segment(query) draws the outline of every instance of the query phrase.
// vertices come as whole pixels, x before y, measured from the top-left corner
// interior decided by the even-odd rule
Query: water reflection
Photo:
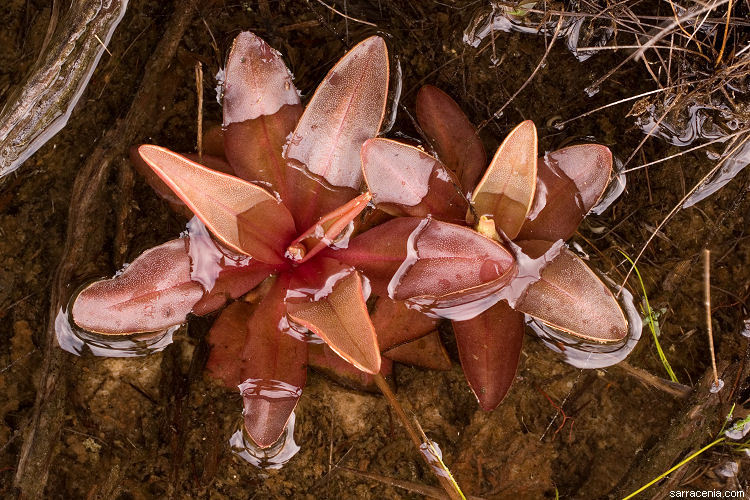
[[[540,21],[540,15],[535,19],[530,19],[529,11],[535,7],[535,3],[531,2],[514,7],[493,3],[490,8],[484,10],[474,17],[465,30],[463,37],[463,42],[475,48],[494,31],[517,32],[528,34],[549,36],[556,32],[558,21]],[[596,50],[586,50],[581,47],[600,47],[605,46],[615,33],[610,21],[605,17],[587,19],[581,15],[567,17],[563,20],[557,36],[565,39],[568,50],[581,62],[586,60],[594,54]],[[498,64],[499,60],[492,63]]]
[[[173,334],[180,326],[175,326],[159,332],[144,333],[132,336],[99,335],[79,328],[74,322],[68,309],[61,307],[55,319],[55,331],[58,344],[63,350],[79,356],[88,354],[93,356],[110,357],[137,357],[144,356],[161,351],[173,342]]]
[[[279,469],[284,465],[299,452],[300,448],[296,443],[294,439],[294,434],[295,414],[292,412],[283,433],[277,442],[270,447],[263,449],[254,444],[252,440],[245,435],[244,427],[242,426],[230,437],[229,442],[232,452],[237,456],[256,467],[263,469]]]
[[[628,322],[628,333],[622,341],[614,343],[605,343],[587,342],[551,327],[536,319],[526,315],[526,323],[535,333],[546,347],[562,355],[564,361],[575,367],[590,369],[602,368],[614,365],[624,360],[632,351],[640,338],[642,333],[643,321],[628,290],[617,285],[604,276],[603,281],[608,284],[615,294]]]

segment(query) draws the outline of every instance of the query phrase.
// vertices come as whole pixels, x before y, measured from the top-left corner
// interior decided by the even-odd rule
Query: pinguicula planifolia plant
[[[281,55],[252,33],[237,36],[225,67],[223,139],[208,149],[216,156],[205,155],[194,160],[158,146],[138,146],[135,160],[160,194],[174,193],[169,202],[195,214],[185,235],[144,252],[114,278],[93,283],[80,292],[72,305],[72,319],[80,328],[101,335],[123,335],[157,331],[185,322],[189,313],[201,315],[221,310],[208,336],[212,349],[206,370],[228,386],[239,387],[244,403],[244,426],[249,436],[261,449],[271,446],[280,437],[305,385],[307,365],[317,365],[351,379],[354,370],[377,375],[384,367],[376,332],[366,302],[372,291],[397,300],[428,299],[439,306],[469,306],[499,292],[517,272],[511,251],[467,226],[424,216],[402,218],[379,226],[370,218],[365,232],[361,215],[373,197],[364,187],[360,152],[364,143],[377,135],[385,112],[389,75],[387,49],[381,37],[371,37],[358,44],[332,68],[304,109]],[[385,265],[362,272],[355,268],[365,259]],[[395,333],[391,346],[404,343],[411,329]],[[409,358],[410,352],[400,346],[393,355]],[[391,329],[382,328],[385,336],[399,326],[391,321]],[[426,317],[421,323],[434,328],[434,320]],[[349,247],[356,241],[377,243]]]
[[[364,176],[375,207],[395,218],[353,239],[346,249],[339,250],[338,258],[372,277],[372,287],[379,296],[373,317],[377,318],[381,307],[393,314],[398,300],[409,306],[398,308],[399,324],[418,324],[420,313],[451,319],[463,370],[483,409],[492,410],[501,402],[515,377],[524,333],[524,313],[582,340],[597,343],[620,342],[628,334],[628,322],[612,293],[588,266],[564,245],[605,191],[612,171],[612,155],[607,147],[594,144],[575,145],[537,157],[537,132],[531,120],[519,124],[503,141],[486,170],[486,156],[479,135],[453,99],[432,85],[419,90],[416,101],[416,118],[436,156],[430,156],[421,149],[388,139],[374,138],[366,141],[361,151]],[[452,284],[463,278],[469,269],[453,262],[443,273],[440,297],[430,297],[404,286],[403,280],[419,269],[421,260],[438,250],[426,244],[428,236],[441,231],[438,220],[466,225],[509,248],[516,261],[502,287],[487,295],[486,284],[473,289],[463,288],[454,297]],[[382,348],[415,338],[407,334],[377,329]],[[430,241],[443,241],[439,249],[466,260],[467,250],[433,237]],[[473,271],[495,275],[497,263],[488,259]],[[395,248],[391,242],[408,237],[408,246]],[[393,258],[384,261],[375,257],[390,252]],[[414,331],[416,337],[425,331]]]

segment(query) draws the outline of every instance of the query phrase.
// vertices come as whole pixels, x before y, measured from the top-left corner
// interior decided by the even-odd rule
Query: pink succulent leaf
[[[280,264],[284,262],[283,256],[288,242],[292,240],[295,232],[294,221],[284,205],[262,188],[238,178],[209,169],[166,149],[156,146],[145,145],[138,147],[141,157],[199,218],[220,241],[232,250],[245,254],[269,264]]]
[[[296,405],[306,381],[307,345],[306,340],[290,327],[286,319],[285,299],[289,276],[282,273],[261,302],[254,308],[240,302],[234,303],[223,312],[214,324],[209,335],[212,352],[207,365],[209,372],[229,384],[240,380],[239,388],[243,398],[245,428],[254,442],[263,449],[274,444],[282,434],[289,418]]]
[[[369,192],[362,194],[330,213],[325,215],[310,228],[293,241],[287,250],[287,257],[300,263],[306,262],[325,248],[339,244],[346,245],[349,237],[354,229],[354,220],[367,206],[372,197]]]
[[[162,330],[185,322],[187,315],[204,294],[203,286],[191,279],[191,263],[188,252],[186,239],[182,238],[167,242],[144,252],[120,273],[113,278],[94,282],[78,294],[72,308],[73,320],[79,327],[91,332],[103,334],[121,335]]]
[[[442,162],[459,178],[464,192],[468,193],[475,187],[486,165],[486,154],[481,141],[474,127],[455,101],[441,90],[431,85],[425,85],[419,91],[416,98],[416,114],[419,124]]]
[[[371,374],[361,371],[345,360],[324,343],[310,343],[308,346],[308,360],[309,366],[341,384],[350,388],[372,392],[380,392]],[[386,358],[382,358],[380,374],[385,377],[389,376],[392,372],[392,361]]]
[[[215,311],[222,307],[231,299],[237,299],[257,286],[273,272],[274,268],[258,261],[252,260],[248,264],[237,266],[223,266],[215,280],[214,285],[193,307],[193,313],[197,315],[204,315]]]
[[[432,370],[450,370],[451,366],[451,361],[440,339],[440,334],[436,331],[432,331],[426,335],[384,351],[383,354],[385,360],[389,358],[393,361]]]
[[[496,227],[503,232],[511,240],[516,238],[524,222],[533,202],[537,175],[537,134],[533,122],[526,120],[513,129],[500,146],[473,194],[471,202],[477,216],[486,216],[494,220]]]
[[[534,202],[525,222],[518,235],[519,239],[567,240],[573,235],[580,223],[601,197],[607,186],[612,169],[612,154],[606,146],[591,144],[584,144],[567,147],[547,154],[537,161],[537,183]]]
[[[286,189],[286,163],[282,155],[282,151],[289,135],[294,129],[302,113],[302,106],[291,75],[280,54],[260,38],[250,32],[243,32],[235,40],[227,62],[223,102],[224,112],[224,139],[227,158],[241,178],[253,182],[257,182],[277,193],[286,201],[288,197]]]
[[[498,406],[507,393],[515,377],[523,340],[524,330],[523,314],[515,311],[504,301],[500,301],[480,315],[466,321],[454,321],[453,325],[462,367],[467,380],[484,411],[490,411]]]
[[[363,143],[377,134],[384,116],[389,77],[388,56],[384,40],[376,36],[364,40],[347,53],[330,71],[316,91],[308,105],[286,147],[285,156],[288,161],[288,183],[290,209],[300,228],[310,227],[320,216],[334,209],[357,195],[362,179],[360,152]]]
[[[151,188],[163,199],[168,202],[170,206],[174,211],[183,215],[188,218],[194,216],[192,212],[174,192],[148,165],[138,153],[138,146],[134,146],[130,148],[130,159],[132,164],[137,172],[142,175]],[[230,174],[234,173],[233,172],[230,165],[220,157],[206,154],[199,160],[197,154],[187,154],[186,157],[203,165],[214,170]]]
[[[504,247],[466,227],[435,220],[403,217],[386,222],[352,239],[347,247],[329,253],[334,257],[359,269],[372,281],[375,292],[381,295],[384,288],[393,300],[407,300],[412,307],[418,307],[424,312],[433,312],[437,315],[454,318],[467,315],[475,315],[492,305],[492,294],[507,283],[513,277],[515,270],[514,258]]]
[[[407,216],[424,217],[430,215],[436,218],[452,222],[460,222],[464,220],[468,204],[460,191],[457,178],[438,160],[428,155],[419,149],[393,140],[375,138],[364,142],[361,153],[364,177],[377,207],[394,216]]]
[[[360,275],[352,268],[332,259],[319,257],[296,269],[287,296],[287,311],[291,319],[321,337],[336,353],[362,371],[373,374],[380,372],[381,360],[375,332],[369,317],[365,301],[370,287],[363,288],[363,281]]]
[[[553,327],[585,340],[604,343],[619,341],[626,337],[628,330],[628,323],[620,307],[610,290],[584,262],[569,250],[563,249],[560,254],[542,269],[540,279],[528,286],[524,294],[516,301],[515,309],[536,318]],[[525,252],[532,254],[539,253],[537,249],[550,243],[535,241],[519,241],[518,243]]]
[[[274,114],[285,105],[294,106],[300,104],[299,96],[292,80],[292,76],[285,64],[281,54],[252,32],[242,32],[234,40],[225,71],[225,81],[223,97],[224,107],[224,128],[232,124],[254,119],[265,115],[269,116]]]
[[[402,302],[395,301],[385,296],[377,298],[374,308],[369,315],[375,328],[381,352],[406,343],[424,336],[433,331],[437,325],[437,320],[429,317],[416,310],[410,309]]]

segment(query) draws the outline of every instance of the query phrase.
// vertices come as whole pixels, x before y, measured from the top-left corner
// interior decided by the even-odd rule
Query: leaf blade
[[[362,279],[356,270],[331,259],[319,258],[298,268],[290,286],[290,292],[287,296],[288,315],[292,320],[317,334],[339,355],[359,369],[367,373],[374,374],[380,372],[381,360],[375,331],[369,317],[364,295]]]
[[[439,219],[454,222],[462,222],[468,206],[467,200],[461,195],[458,180],[440,161],[415,147],[391,140],[376,138],[365,141],[361,154],[364,177],[369,189],[373,194],[373,200],[377,207],[392,215],[422,217],[429,215]]]
[[[295,231],[293,219],[286,208],[264,189],[235,177],[211,170],[164,148],[143,144],[137,149],[144,160],[159,176],[226,246],[235,251],[249,255],[268,264],[282,264],[286,245],[293,237]]]
[[[361,42],[346,54],[330,71],[316,91],[299,121],[286,147],[285,157],[288,161],[288,183],[290,208],[299,227],[309,227],[322,215],[334,209],[357,195],[362,179],[360,150],[364,141],[377,135],[384,116],[388,85],[388,54],[383,38],[371,37]]]
[[[470,320],[452,322],[462,367],[468,383],[484,411],[491,411],[499,405],[509,390],[515,377],[522,347],[524,332],[523,315],[513,310],[505,301],[501,301],[481,314]]]
[[[474,127],[455,101],[440,89],[430,85],[425,85],[419,91],[416,98],[416,114],[419,124],[442,162],[457,175],[460,180],[464,192],[470,192],[476,185],[486,165],[486,153],[477,132]]]
[[[498,230],[502,230],[511,241],[516,238],[524,222],[533,202],[537,175],[537,133],[533,122],[527,120],[515,127],[501,144],[472,196],[472,205],[478,216],[486,216],[493,219]]]
[[[606,146],[591,144],[585,144],[567,147],[550,153],[538,159],[537,168],[537,187],[532,207],[517,237],[524,240],[541,239],[549,241],[566,240],[570,238],[586,215],[596,204],[606,189],[612,169],[612,154]]]
[[[603,343],[620,341],[626,337],[628,332],[628,322],[610,290],[582,260],[569,250],[563,249],[541,272],[540,279],[529,286],[515,304],[516,310],[534,317],[551,326],[583,339]],[[522,248],[526,246],[528,242],[519,242]]]
[[[74,302],[72,312],[74,322],[83,329],[102,334],[120,335],[156,331],[184,323],[194,304],[203,297],[203,287],[191,279],[191,265],[185,239],[180,238],[170,241],[146,251],[137,258],[121,273],[110,279],[95,282],[79,293]]]

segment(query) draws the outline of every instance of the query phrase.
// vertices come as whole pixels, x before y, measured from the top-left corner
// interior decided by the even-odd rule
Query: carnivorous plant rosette
[[[206,314],[221,309],[230,299],[237,299],[221,311],[208,335],[212,350],[206,369],[228,386],[239,387],[244,401],[244,428],[259,447],[270,447],[280,437],[305,385],[308,363],[355,379],[354,368],[373,375],[385,368],[366,302],[372,281],[374,292],[400,300],[426,298],[441,304],[471,304],[501,289],[515,273],[514,258],[505,247],[463,225],[419,216],[406,218],[375,227],[351,239],[373,195],[359,192],[364,178],[359,154],[365,141],[376,136],[384,116],[389,76],[387,49],[381,37],[369,37],[346,54],[326,76],[304,110],[290,73],[279,54],[251,32],[237,36],[227,62],[223,101],[224,112],[223,141],[208,143],[210,155],[186,157],[152,144],[138,147],[136,162],[145,168],[150,183],[174,205],[187,207],[198,217],[188,224],[188,234],[146,251],[113,278],[93,283],[81,291],[72,307],[72,318],[79,327],[104,336],[158,331],[185,322],[188,314]],[[353,241],[370,241],[373,230],[378,244],[367,250],[367,257],[390,265],[390,277],[382,269],[358,270],[350,263],[353,248],[341,260],[339,256]],[[410,350],[401,348],[396,354],[408,357]],[[328,347],[309,342],[321,338]]]
[[[338,258],[373,278],[373,289],[381,292],[372,318],[377,319],[382,307],[394,321],[375,322],[382,350],[422,335],[430,327],[406,329],[402,325],[420,325],[420,312],[451,319],[463,370],[483,409],[492,410],[501,402],[515,377],[524,331],[524,313],[584,341],[603,343],[622,341],[628,333],[628,322],[610,290],[584,262],[563,245],[607,188],[612,168],[612,155],[607,147],[594,144],[572,145],[537,158],[537,130],[531,121],[522,122],[502,142],[485,172],[486,156],[478,134],[454,100],[437,88],[425,85],[416,96],[416,118],[437,156],[432,156],[417,147],[378,137],[366,141],[362,149],[363,173],[376,208],[397,217],[351,240],[347,248],[338,251]],[[409,293],[399,280],[418,267],[420,259],[435,249],[421,245],[421,238],[438,230],[439,221],[470,225],[482,234],[509,247],[517,261],[504,284],[488,296],[486,284],[475,289],[464,288],[451,298],[451,285],[469,271],[453,263],[442,271],[440,298]],[[409,234],[408,248],[393,248],[385,234]],[[497,263],[486,259],[474,271],[494,274]],[[441,248],[459,257],[471,250],[450,246]],[[404,273],[404,263],[411,259],[417,262]],[[399,307],[395,301],[405,300],[409,308]],[[378,259],[390,251],[391,259]]]

